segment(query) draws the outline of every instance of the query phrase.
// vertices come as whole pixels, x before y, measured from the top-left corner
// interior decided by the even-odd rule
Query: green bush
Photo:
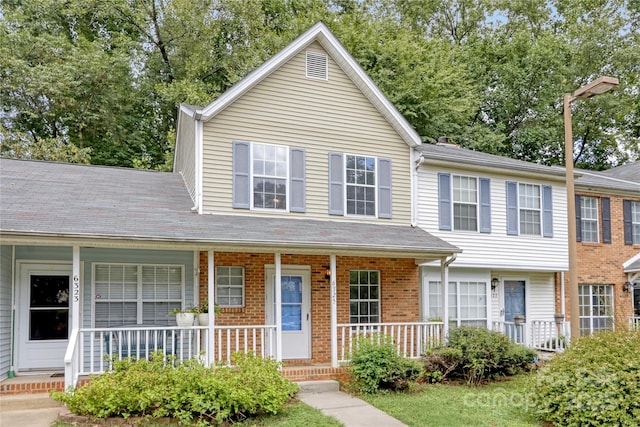
[[[571,426],[639,426],[640,420],[640,331],[617,331],[600,333],[578,339],[563,353],[557,355],[538,374],[531,382],[530,386],[534,399],[536,411],[539,417],[556,425]]]
[[[535,352],[521,345],[512,343],[504,334],[483,328],[467,327],[459,327],[450,331],[446,346],[428,351],[423,358],[426,380],[432,382],[449,378],[462,378],[470,384],[477,384],[485,380],[495,379],[500,376],[513,375],[526,369],[536,358]]]
[[[373,393],[383,390],[401,391],[407,389],[421,374],[422,368],[419,362],[405,358],[399,355],[391,337],[383,334],[374,334],[367,337],[361,336],[357,337],[351,357],[351,372],[354,388],[361,393]]]
[[[208,368],[193,360],[181,363],[172,358],[166,361],[160,352],[153,354],[150,359],[113,361],[114,371],[93,378],[91,382],[73,391],[52,393],[53,398],[66,404],[70,411],[79,415],[88,415],[96,418],[115,417],[146,416],[154,418],[173,417],[186,423],[197,422],[201,425],[215,424],[225,420],[241,419],[263,413],[276,414],[298,389],[297,385],[282,377],[278,370],[279,365],[275,361],[259,358],[251,354],[245,355],[237,354],[234,358],[235,368]]]

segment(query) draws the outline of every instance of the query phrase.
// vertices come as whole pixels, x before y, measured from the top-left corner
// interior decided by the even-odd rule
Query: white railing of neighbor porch
[[[554,321],[545,321],[533,320],[531,323],[531,333],[532,337],[531,341],[533,349],[555,352],[561,352],[565,350],[566,346],[566,342],[564,330],[564,322],[558,324]]]
[[[417,359],[428,349],[441,345],[443,341],[443,322],[410,322],[408,323],[381,323],[359,324],[337,324],[338,347],[339,351],[338,362],[343,363],[349,361],[357,337],[362,336],[369,337],[374,340],[382,334],[391,337],[397,348],[399,354],[405,357]]]
[[[632,330],[640,330],[640,317],[630,317],[629,320],[629,329]]]
[[[525,323],[517,325],[513,322],[497,321],[492,321],[492,330],[500,332],[507,336],[512,342],[519,344],[526,345],[525,328]]]

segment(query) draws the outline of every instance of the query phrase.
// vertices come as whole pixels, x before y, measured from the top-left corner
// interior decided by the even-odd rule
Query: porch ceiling
[[[180,175],[131,169],[4,159],[0,159],[0,236],[5,243],[34,242],[38,244],[68,244],[73,241],[79,244],[102,246],[155,246],[205,248],[259,252],[318,253],[416,258],[424,260],[440,258],[461,250],[417,227],[342,221],[327,221],[248,215],[199,215],[191,210],[193,205]]]

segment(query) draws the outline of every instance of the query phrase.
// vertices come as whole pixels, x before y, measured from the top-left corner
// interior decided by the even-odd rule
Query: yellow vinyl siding
[[[306,212],[302,214],[277,212],[273,214],[325,219],[338,217],[328,215],[328,152],[339,152],[392,159],[392,177],[393,219],[380,222],[407,224],[411,217],[410,148],[342,71],[333,60],[329,58],[329,81],[305,78],[305,50],[269,76],[204,125],[204,165],[203,184],[205,212],[245,214],[249,211],[232,209],[232,141],[237,140],[286,145],[306,149]],[[315,52],[323,51],[319,45],[315,44],[309,49]]]
[[[181,174],[191,197],[194,202],[196,202],[196,173],[195,168],[196,144],[195,125],[194,120],[181,110],[179,110],[179,130],[176,134],[181,136],[180,141],[176,141],[176,151],[174,171]]]

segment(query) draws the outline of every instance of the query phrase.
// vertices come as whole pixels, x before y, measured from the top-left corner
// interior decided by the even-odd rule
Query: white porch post
[[[276,336],[276,361],[282,361],[282,319],[281,284],[281,253],[275,253],[275,279],[274,290],[275,312]]]
[[[207,366],[210,366],[215,360],[215,338],[214,334],[215,332],[214,328],[215,324],[215,296],[214,259],[214,251],[209,249],[207,260],[208,276],[207,274],[208,282],[207,284],[208,288],[208,298],[209,316],[208,335],[209,339],[206,356]]]
[[[80,287],[80,248],[78,245],[74,245],[72,255],[72,280],[71,317],[72,320],[71,331],[80,329],[80,296],[81,292]]]
[[[448,265],[446,257],[442,257],[441,260],[441,290],[443,298],[442,299],[443,309],[442,314],[443,312],[443,341],[447,339],[449,327],[449,323],[448,321],[449,315],[449,311],[448,284],[449,278],[448,269]]]
[[[336,272],[336,255],[330,255],[330,312],[331,334],[331,364],[334,369],[338,367],[337,326],[337,295]]]

